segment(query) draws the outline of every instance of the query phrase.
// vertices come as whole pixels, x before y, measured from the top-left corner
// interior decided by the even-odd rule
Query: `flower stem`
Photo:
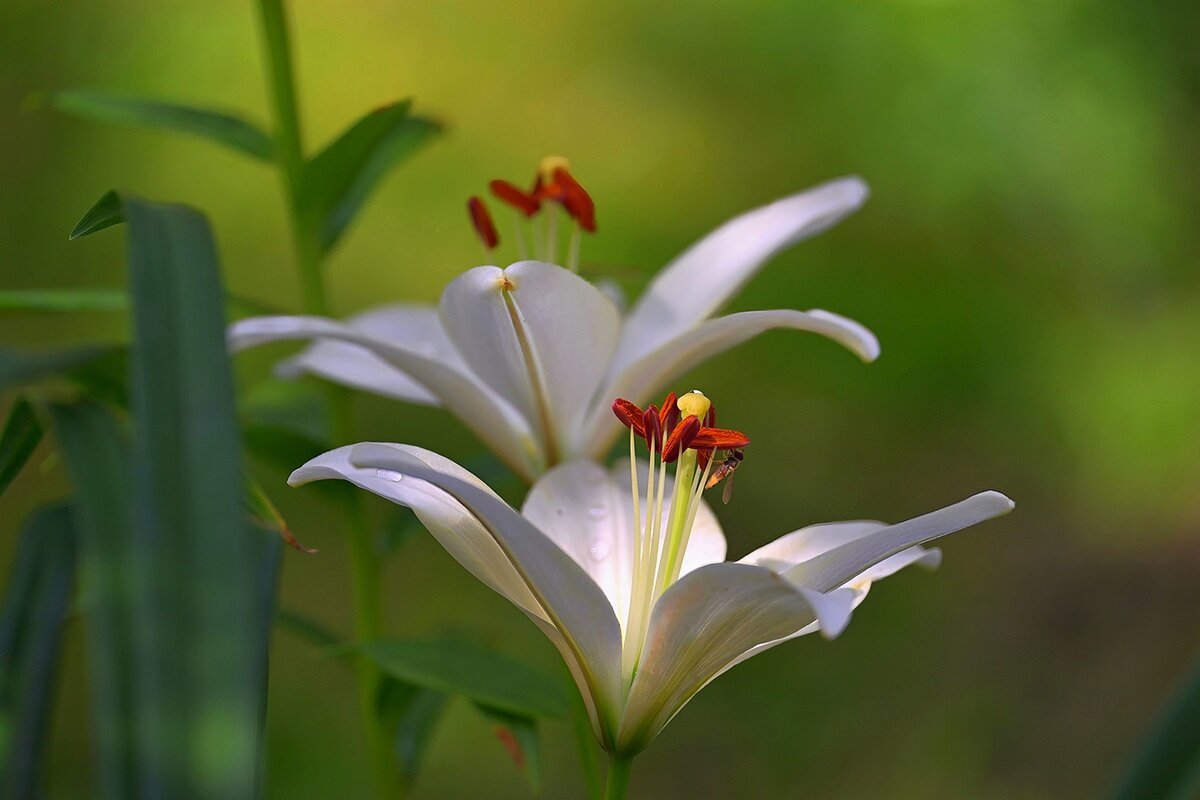
[[[300,191],[305,163],[284,0],[258,0],[264,43],[268,64],[268,90],[274,106],[277,161],[283,176],[305,314],[328,315],[330,311],[322,273],[322,252],[316,232],[300,214]],[[355,635],[360,642],[379,638],[381,628],[379,576],[371,531],[360,493],[356,493],[349,508],[350,560],[353,586]],[[356,665],[359,699],[377,789],[381,798],[393,800],[402,796],[403,789],[390,748],[391,732],[385,728],[376,707],[383,678],[377,666],[365,656],[359,656]],[[335,439],[341,442],[354,441],[353,422],[347,394],[340,387],[329,386],[328,405]]]
[[[610,757],[605,794],[605,800],[624,800],[628,789],[633,760],[633,756],[625,756],[614,754]]]

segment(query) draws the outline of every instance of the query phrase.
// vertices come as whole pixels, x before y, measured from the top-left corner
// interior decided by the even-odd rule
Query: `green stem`
[[[268,89],[274,108],[276,145],[286,193],[294,247],[297,259],[304,312],[326,316],[330,310],[322,273],[322,254],[316,234],[301,213],[299,197],[305,163],[297,97],[294,81],[286,11],[282,0],[258,0],[269,73]],[[360,641],[375,640],[381,635],[380,584],[372,533],[360,493],[356,493],[349,512],[350,561],[354,596],[355,637]],[[355,659],[359,699],[376,783],[380,797],[391,799],[402,797],[403,789],[391,749],[391,731],[385,728],[376,706],[384,676],[373,662],[363,655]],[[340,442],[354,441],[353,421],[348,396],[341,388],[330,386],[329,391],[329,408],[336,440]]]
[[[614,753],[610,758],[606,788],[604,796],[605,800],[624,800],[628,789],[633,760],[633,756],[622,756]]]
[[[601,800],[603,796],[603,786],[601,782],[601,769],[598,757],[598,752],[588,712],[581,695],[568,674],[569,690],[573,699],[572,720],[589,800]]]

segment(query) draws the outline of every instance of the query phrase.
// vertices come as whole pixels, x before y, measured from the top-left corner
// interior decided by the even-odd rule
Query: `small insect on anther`
[[[744,459],[744,451],[740,448],[735,448],[726,451],[725,457],[712,473],[704,489],[711,489],[724,479],[725,483],[722,494],[722,500],[724,504],[728,504],[732,498],[734,473],[740,466]]]

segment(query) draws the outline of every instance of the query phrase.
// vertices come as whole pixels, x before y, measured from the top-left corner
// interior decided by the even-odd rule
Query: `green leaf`
[[[411,786],[416,779],[429,743],[448,705],[449,696],[443,692],[419,687],[408,683],[390,678],[385,678],[379,689],[378,712],[387,727],[394,730],[393,745],[399,771],[404,785]]]
[[[314,231],[323,252],[333,247],[378,184],[388,171],[414,152],[440,130],[440,125],[428,119],[410,116],[411,101],[407,100],[372,111],[356,122],[304,166],[297,198],[297,210],[308,230]]]
[[[128,299],[123,291],[114,289],[40,289],[36,290],[18,290],[0,291],[0,310],[36,312],[122,311],[128,308]]]
[[[128,464],[100,463],[114,447],[63,445],[86,515],[120,531],[103,555],[125,569],[123,586],[112,580],[100,592],[133,636],[111,635],[105,647],[131,659],[134,669],[119,674],[139,676],[128,695],[135,726],[133,766],[139,797],[253,797],[258,789],[266,630],[263,594],[263,537],[253,535],[243,507],[241,449],[234,410],[232,376],[225,345],[223,296],[214,242],[206,220],[196,212],[180,206],[155,204],[118,194],[120,214],[129,224],[128,253],[134,330],[129,394],[134,434]],[[58,428],[70,431],[70,414],[59,410]],[[106,797],[134,796],[122,786],[102,793]],[[104,725],[110,717],[99,705],[95,717]],[[123,482],[94,492],[97,482]]]
[[[100,346],[91,346],[60,350],[24,352],[0,347],[0,389],[22,384],[31,383],[49,376],[68,372],[112,352],[113,348]]]
[[[9,579],[0,620],[0,795],[15,799],[40,797],[39,781],[43,754],[48,737],[51,708],[58,669],[63,623],[69,609],[75,573],[74,536],[70,507],[61,504],[38,509],[25,523]]]
[[[131,618],[134,549],[130,505],[130,464],[127,440],[113,415],[101,405],[87,402],[70,406],[51,406],[55,432],[76,488],[76,524],[79,540],[80,606],[86,617],[86,636],[93,709],[91,715],[97,766],[98,796],[104,800],[121,800],[136,796],[134,680],[134,635]]]
[[[271,137],[252,123],[234,114],[173,103],[151,100],[123,93],[85,89],[57,91],[49,96],[49,104],[60,111],[95,120],[135,125],[194,135],[205,138],[260,160],[271,161],[274,157],[275,148]]]
[[[1163,800],[1190,800],[1200,795],[1200,661],[1198,661],[1162,713],[1146,734],[1126,769],[1124,776],[1112,796],[1113,800],[1140,800],[1144,798],[1157,798]]]
[[[456,639],[422,640],[388,639],[363,644],[363,650],[387,674],[400,680],[430,689],[461,694],[478,703],[517,715],[562,717],[567,711],[567,699],[558,680],[488,649]]]
[[[11,410],[0,434],[0,495],[2,495],[20,471],[42,438],[44,431],[31,406],[24,397],[18,397]]]
[[[251,623],[257,609],[255,592],[260,540],[250,534],[244,515],[240,441],[234,407],[233,379],[225,342],[224,299],[214,238],[204,217],[183,206],[154,204],[124,195],[121,202],[129,225],[128,253],[135,342],[131,373],[131,406],[138,435],[134,438],[135,518],[142,568],[145,636],[154,645],[142,654],[148,674],[171,676],[170,682],[153,682],[141,688],[140,709],[153,733],[142,738],[142,756],[177,784],[178,792],[208,797],[252,797],[256,790],[261,676],[258,672],[259,632]]]
[[[477,709],[491,722],[493,731],[518,769],[524,774],[530,785],[531,790],[535,795],[540,793],[541,786],[540,749],[536,721],[534,717],[514,714],[481,704],[476,704]]]
[[[92,234],[125,221],[124,211],[120,197],[116,191],[109,191],[102,196],[84,215],[70,232],[69,239],[71,240]]]

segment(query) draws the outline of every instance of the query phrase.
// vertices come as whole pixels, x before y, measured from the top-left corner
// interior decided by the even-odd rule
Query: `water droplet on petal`
[[[397,471],[379,468],[375,473],[377,478],[394,482],[398,482],[403,479],[403,475]]]
[[[608,514],[608,509],[603,506],[592,507],[588,512],[589,516],[595,519],[604,519]]]
[[[588,552],[590,557],[597,562],[605,560],[611,552],[611,545],[609,539],[601,537],[596,537],[591,540]]]

